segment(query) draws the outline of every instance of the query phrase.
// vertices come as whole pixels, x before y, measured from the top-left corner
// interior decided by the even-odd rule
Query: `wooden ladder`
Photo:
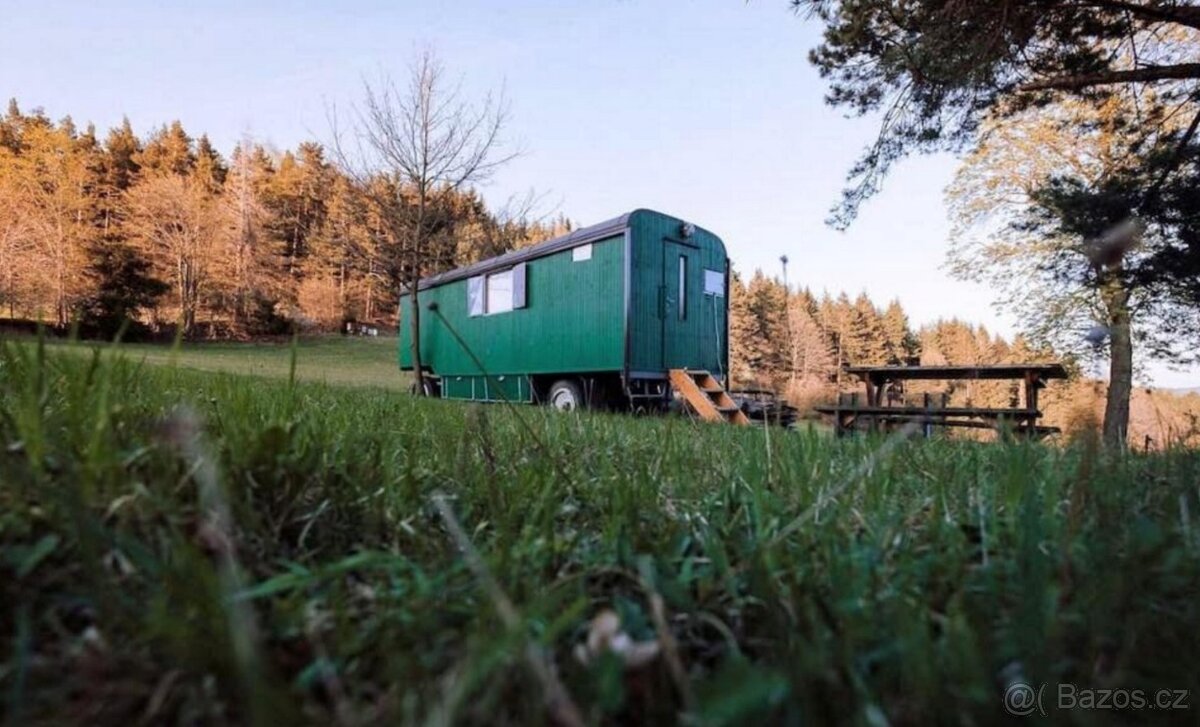
[[[692,409],[704,421],[725,422],[743,426],[750,424],[750,420],[716,379],[707,371],[694,371],[686,369],[671,369],[669,373],[671,384],[676,391],[680,393]]]

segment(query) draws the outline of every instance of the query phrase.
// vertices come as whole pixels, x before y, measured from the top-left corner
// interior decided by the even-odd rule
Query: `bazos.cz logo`
[[[1028,716],[1037,713],[1045,717],[1048,708],[1059,710],[1104,710],[1121,711],[1190,709],[1190,691],[1182,689],[1105,689],[1081,688],[1073,684],[1058,684],[1053,692],[1048,694],[1048,685],[1044,683],[1036,685],[1016,681],[1007,687],[1003,696],[1003,704],[1006,711],[1014,716]]]

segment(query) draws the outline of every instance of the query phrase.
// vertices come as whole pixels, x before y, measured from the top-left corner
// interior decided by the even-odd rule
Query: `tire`
[[[574,380],[565,379],[554,382],[548,390],[547,401],[551,408],[560,411],[576,411],[585,407],[585,402],[582,387]]]
[[[430,378],[427,374],[424,378],[424,383],[423,392],[419,392],[415,381],[410,385],[409,390],[410,395],[415,396],[419,394],[425,397],[434,398],[438,398],[440,394],[438,383]]]

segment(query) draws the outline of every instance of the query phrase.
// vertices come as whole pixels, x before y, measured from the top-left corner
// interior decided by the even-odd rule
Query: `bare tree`
[[[70,126],[38,125],[26,134],[27,150],[18,158],[14,173],[26,218],[23,223],[29,231],[30,253],[25,267],[39,311],[44,304],[52,305],[56,324],[61,327],[68,325],[72,309],[87,293],[87,282],[83,274],[88,246],[95,233],[90,216],[95,194],[95,178],[90,166],[92,151],[83,151]]]
[[[196,321],[197,310],[213,284],[214,274],[220,263],[221,252],[231,232],[228,210],[206,192],[196,180],[175,175],[147,177],[129,190],[125,196],[128,229],[134,242],[162,277],[172,280],[180,313],[180,323],[185,334],[191,333]]]
[[[269,213],[263,201],[261,189],[269,173],[265,158],[247,137],[238,144],[232,156],[232,163],[220,201],[224,206],[224,210],[213,210],[232,226],[222,240],[225,244],[220,261],[213,272],[219,272],[219,283],[228,297],[228,304],[235,329],[249,326],[250,309],[256,295],[276,300],[282,293],[278,278],[281,274],[273,263],[267,229]]]
[[[27,220],[32,216],[24,206],[19,187],[0,176],[0,306],[7,306],[10,317],[15,317],[17,303],[23,296],[24,279],[28,272],[22,261],[27,259],[31,247],[29,226]]]
[[[463,99],[460,85],[447,81],[444,66],[431,49],[419,53],[410,66],[407,86],[401,87],[383,73],[376,82],[364,81],[363,98],[351,111],[352,128],[344,135],[334,109],[329,113],[335,160],[366,194],[397,249],[397,255],[389,263],[392,277],[409,293],[410,311],[409,321],[416,392],[427,393],[420,352],[419,282],[431,257],[430,245],[445,241],[445,220],[438,212],[453,193],[465,187],[486,182],[498,167],[513,159],[518,152],[506,149],[502,137],[508,118],[508,108],[502,93],[497,99],[489,95],[476,104]]]

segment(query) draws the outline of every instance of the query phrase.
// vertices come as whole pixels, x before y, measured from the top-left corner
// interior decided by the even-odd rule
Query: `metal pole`
[[[794,388],[796,373],[796,347],[795,332],[791,310],[790,291],[787,272],[788,259],[787,255],[781,255],[780,259],[783,275],[783,282],[785,290],[785,313],[788,327],[789,343],[789,391]]]

